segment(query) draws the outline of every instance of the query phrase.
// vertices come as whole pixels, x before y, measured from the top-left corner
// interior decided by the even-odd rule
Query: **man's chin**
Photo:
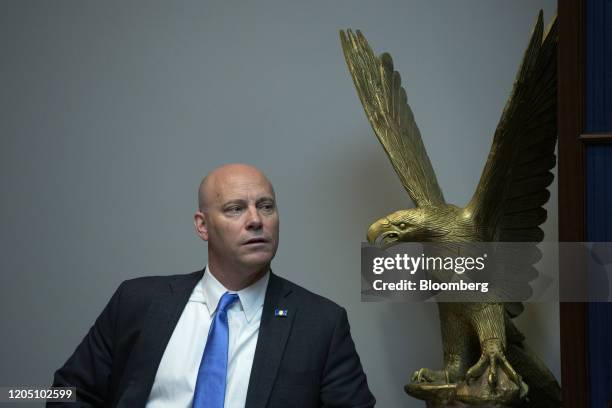
[[[272,258],[271,254],[267,252],[258,252],[256,253],[251,253],[243,256],[241,260],[241,264],[245,267],[250,270],[256,271],[265,268],[269,267],[270,261],[271,263]]]

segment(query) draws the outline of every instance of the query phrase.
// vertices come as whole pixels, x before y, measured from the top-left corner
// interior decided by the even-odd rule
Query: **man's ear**
[[[204,241],[208,241],[208,224],[206,219],[206,215],[201,211],[197,211],[194,216],[194,224],[197,235]]]

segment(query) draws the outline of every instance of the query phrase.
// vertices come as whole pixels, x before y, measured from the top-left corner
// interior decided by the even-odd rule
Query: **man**
[[[254,167],[242,164],[230,164],[216,169],[203,179],[199,191],[199,209],[193,217],[197,234],[208,243],[208,265],[204,270],[187,275],[142,278],[126,281],[120,286],[85,338],[63,367],[56,372],[53,386],[76,386],[79,406],[156,407],[256,408],[331,407],[373,407],[375,401],[370,391],[351,337],[345,309],[270,272],[270,263],[277,250],[279,222],[273,187],[264,175]]]

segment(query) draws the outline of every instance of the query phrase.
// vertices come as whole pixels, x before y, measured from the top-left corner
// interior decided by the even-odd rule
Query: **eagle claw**
[[[433,370],[426,368],[421,368],[413,373],[411,380],[412,383],[421,383],[425,382],[430,383],[440,383],[449,384],[450,382],[449,374],[447,370]]]
[[[466,373],[466,381],[468,384],[472,381],[477,379],[487,372],[487,380],[490,390],[494,392],[497,388],[499,379],[498,372],[498,366],[506,375],[519,389],[522,396],[526,393],[526,384],[522,381],[521,377],[512,366],[506,358],[501,340],[497,339],[491,339],[483,342],[482,347],[482,353],[477,363],[472,366]]]

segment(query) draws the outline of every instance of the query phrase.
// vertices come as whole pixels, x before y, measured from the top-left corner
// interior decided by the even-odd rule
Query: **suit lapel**
[[[151,304],[144,320],[141,334],[132,354],[126,366],[125,372],[129,377],[125,379],[127,388],[118,402],[118,406],[132,407],[137,406],[145,406],[160,362],[164,351],[183,310],[195,286],[203,276],[203,270],[171,281]]]
[[[290,295],[291,290],[285,286],[284,280],[271,273],[264,302],[258,337],[249,383],[245,407],[249,408],[254,407],[265,407],[270,396],[284,352],[286,343],[296,314],[297,308]],[[287,316],[275,316],[275,310],[287,311]]]

